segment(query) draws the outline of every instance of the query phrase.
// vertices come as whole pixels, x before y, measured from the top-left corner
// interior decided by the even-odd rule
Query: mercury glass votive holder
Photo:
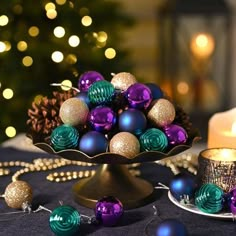
[[[224,192],[227,192],[236,186],[236,149],[230,148],[213,148],[209,149],[206,149],[200,152],[198,159],[198,170],[197,177],[199,184],[212,183],[222,188]]]

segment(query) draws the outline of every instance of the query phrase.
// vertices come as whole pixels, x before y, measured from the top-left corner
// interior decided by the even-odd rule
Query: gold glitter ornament
[[[154,100],[152,104],[151,103],[151,108],[148,113],[147,116],[149,120],[159,127],[163,127],[167,125],[172,123],[175,117],[175,108],[173,104],[168,100],[163,98],[155,100]]]
[[[128,132],[120,132],[113,136],[111,140],[110,141],[109,148],[111,153],[115,153],[127,157],[125,158],[131,159],[135,157],[140,151],[140,145],[138,139],[132,134]]]
[[[82,125],[86,123],[88,112],[89,114],[89,109],[86,103],[81,100],[78,98],[70,98],[63,102],[63,103],[60,108],[59,115],[64,124],[68,124],[72,126]]]
[[[119,90],[125,91],[129,88],[128,87],[135,83],[137,83],[137,81],[135,77],[135,76],[130,73],[126,72],[121,72],[119,73],[114,75],[112,79],[111,80],[111,84],[117,89],[121,89]]]
[[[20,209],[22,208],[24,204],[26,204],[30,205],[32,201],[33,195],[32,189],[30,185],[27,182],[23,181],[14,181],[7,186],[5,190],[4,196],[6,204],[11,208]]]

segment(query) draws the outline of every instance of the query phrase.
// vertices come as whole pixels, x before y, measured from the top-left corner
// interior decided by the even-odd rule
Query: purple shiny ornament
[[[149,106],[152,100],[152,94],[150,89],[145,85],[141,83],[135,83],[128,88],[125,93],[125,96],[128,102],[130,107],[140,109],[147,109]]]
[[[78,83],[78,87],[80,91],[87,92],[89,88],[93,83],[97,81],[104,80],[104,77],[99,73],[95,71],[88,71],[84,73],[80,76]]]
[[[104,197],[101,199],[96,203],[95,212],[96,219],[104,226],[113,226],[117,225],[117,224],[124,212],[122,203],[116,198],[112,196],[106,196],[108,197]]]
[[[170,124],[164,128],[164,131],[167,137],[168,141],[170,145],[178,145],[186,143],[186,142],[188,138],[187,131],[186,133],[185,129],[178,125],[172,124]]]
[[[109,107],[103,106],[99,106],[101,107],[97,107],[91,110],[88,117],[88,120],[93,130],[95,130],[101,132],[105,132],[105,133],[111,130],[115,124],[116,122],[116,116],[114,111]]]
[[[231,189],[227,195],[228,204],[232,213],[232,214],[236,215],[236,186],[232,189]]]

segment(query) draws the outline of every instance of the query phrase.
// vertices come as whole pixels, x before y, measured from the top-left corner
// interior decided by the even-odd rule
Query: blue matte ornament
[[[93,156],[102,153],[106,152],[108,144],[108,142],[106,138],[102,133],[95,131],[90,131],[88,132],[82,136],[79,142],[79,150],[90,156]]]
[[[144,113],[139,110],[130,108],[130,109],[124,111],[120,114],[118,124],[119,122],[119,130],[124,132],[128,132],[132,133],[136,135],[140,135],[146,128],[147,124],[147,121],[145,116]]]
[[[186,227],[180,221],[173,219],[169,219],[162,221],[158,226],[156,232],[156,236],[186,236],[188,235]]]
[[[153,83],[145,83],[146,86],[149,87],[149,88],[151,91],[152,96],[153,100],[156,99],[163,98],[163,92],[160,87]]]
[[[91,107],[90,101],[88,97],[88,93],[86,92],[80,92],[75,96],[87,104],[88,107]]]
[[[194,196],[197,186],[195,179],[191,176],[187,174],[181,173],[174,176],[169,185],[169,188],[172,195],[179,201],[184,200],[185,201],[192,199]]]

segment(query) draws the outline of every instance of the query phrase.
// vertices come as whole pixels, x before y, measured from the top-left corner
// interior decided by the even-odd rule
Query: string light
[[[86,26],[87,27],[91,25],[92,23],[92,18],[90,16],[86,15],[87,16],[82,17],[81,21],[82,25]]]
[[[12,126],[8,126],[5,130],[6,135],[10,138],[14,137],[16,134],[16,129]]]
[[[112,59],[116,56],[116,52],[115,49],[111,48],[107,48],[105,51],[105,57],[108,59]]]
[[[25,56],[22,60],[23,65],[27,67],[29,67],[33,64],[33,60],[32,57],[28,56]]]
[[[0,53],[4,52],[6,49],[6,44],[4,42],[0,41]]]
[[[48,11],[52,9],[55,10],[56,8],[55,4],[51,2],[47,3],[45,6],[45,10]]]
[[[75,54],[68,54],[66,58],[66,62],[69,64],[75,64],[77,62],[77,58]]]
[[[0,26],[6,26],[8,24],[9,20],[7,16],[5,15],[1,15],[0,18]]]
[[[68,42],[71,47],[77,47],[79,45],[80,41],[79,37],[75,35],[71,35],[73,36],[70,36]]]
[[[10,99],[13,97],[14,93],[12,89],[8,88],[7,88],[3,90],[2,94],[4,98],[9,100]]]
[[[97,41],[102,42],[100,43],[106,42],[106,41],[108,37],[106,32],[102,31],[100,31],[97,36]]]
[[[61,26],[56,26],[58,27],[55,27],[53,32],[55,36],[55,37],[60,38],[64,37],[65,33],[65,29]]]
[[[38,36],[39,32],[39,28],[36,26],[31,26],[28,31],[28,32],[31,37],[35,37]]]
[[[19,41],[17,44],[17,48],[19,51],[23,51],[27,50],[28,45],[27,44],[25,41]]]
[[[52,53],[51,57],[54,62],[59,63],[63,61],[64,57],[63,53],[59,51],[56,51]]]

